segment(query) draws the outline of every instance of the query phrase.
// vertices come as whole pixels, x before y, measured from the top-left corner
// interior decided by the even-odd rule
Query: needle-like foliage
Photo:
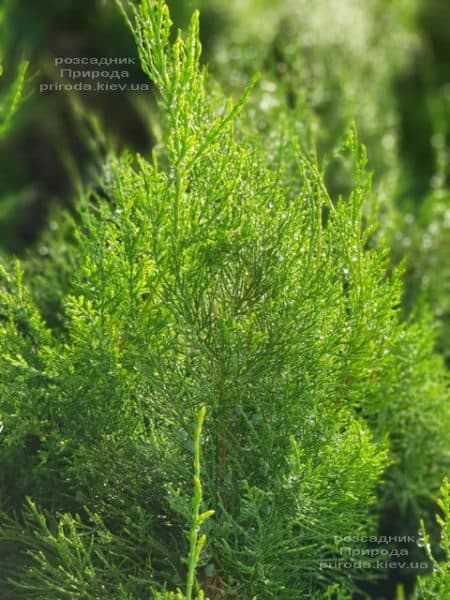
[[[418,583],[414,596],[414,600],[429,600],[439,598],[447,598],[450,594],[450,576],[449,572],[450,550],[450,485],[446,477],[440,489],[438,501],[440,512],[436,517],[440,530],[439,559],[435,557],[435,551],[431,546],[431,540],[430,536],[427,532],[423,523],[421,527],[421,536],[422,544],[425,549],[427,557],[432,566],[432,571],[430,575],[426,577],[420,577]]]
[[[45,279],[29,280],[26,264],[2,265],[0,296],[0,414],[3,427],[0,440],[0,481],[5,524],[0,528],[0,553],[6,576],[2,591],[5,598],[178,598],[165,590],[182,589],[187,576],[187,599],[196,588],[209,597],[250,599],[347,598],[369,574],[360,569],[320,569],[321,562],[341,555],[337,539],[348,536],[361,540],[376,534],[377,511],[412,512],[422,510],[447,469],[450,457],[446,434],[450,422],[442,365],[432,351],[433,339],[425,322],[405,323],[400,320],[401,270],[389,273],[387,248],[370,246],[374,223],[364,218],[362,206],[370,190],[365,151],[351,126],[337,156],[351,166],[352,190],[335,202],[325,184],[325,170],[286,106],[272,132],[277,155],[270,158],[244,112],[254,81],[237,99],[227,100],[200,63],[199,14],[194,13],[186,36],[172,37],[169,11],[163,0],[143,0],[138,8],[122,9],[136,40],[143,69],[158,88],[163,135],[150,160],[127,154],[106,164],[101,194],[85,194],[67,240],[73,269],[45,268],[55,292],[43,294]],[[192,427],[200,406],[208,406],[200,484],[198,435],[192,447]],[[216,513],[202,525],[207,538],[197,538],[197,528],[209,513],[200,513],[201,500]],[[197,467],[194,511],[190,502],[192,456]],[[47,313],[49,306],[59,306],[59,318],[52,322]]]

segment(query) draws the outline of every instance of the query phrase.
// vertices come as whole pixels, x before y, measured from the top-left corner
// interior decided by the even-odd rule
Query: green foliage
[[[145,528],[146,516],[141,512],[136,513],[132,522],[129,512],[126,529],[121,531],[119,535],[112,533],[98,514],[93,514],[84,506],[87,523],[82,521],[79,515],[51,513],[38,509],[31,499],[27,498],[20,530],[15,519],[5,514],[1,532],[4,550],[10,547],[21,550],[27,568],[19,581],[9,580],[17,592],[28,598],[54,597],[72,599],[105,599],[115,597],[125,600],[142,597],[142,585],[150,586],[150,580],[145,578],[145,571],[152,572],[151,560],[144,561],[134,577],[132,570],[134,557],[133,544],[137,545]],[[165,592],[152,594],[152,598],[163,600],[191,600],[195,577],[195,571],[205,540],[205,534],[198,538],[198,531],[202,524],[213,515],[214,511],[200,512],[202,501],[202,491],[200,479],[200,436],[206,410],[203,406],[199,413],[194,439],[194,486],[192,523],[189,538],[190,542],[186,594]],[[5,555],[3,562],[6,572],[12,568],[17,556],[9,557]],[[207,600],[200,589],[196,600]],[[117,566],[111,560],[112,556],[120,560]],[[136,590],[139,595],[135,596],[129,590]],[[150,597],[148,590],[144,597]]]
[[[189,538],[190,547],[189,551],[188,570],[186,594],[186,599],[191,600],[194,584],[195,572],[206,538],[204,534],[198,539],[198,532],[202,524],[215,513],[211,510],[200,513],[202,501],[202,489],[200,475],[200,436],[207,407],[203,406],[200,410],[198,420],[194,442],[194,487],[192,523]]]
[[[401,318],[402,268],[391,270],[386,242],[375,237],[371,185],[365,149],[358,141],[355,128],[350,126],[325,161],[317,157],[313,127],[301,129],[298,116],[310,100],[289,106],[282,85],[258,136],[252,94],[262,101],[270,78],[252,82],[237,100],[227,99],[201,63],[198,12],[194,13],[187,32],[173,38],[169,11],[163,0],[148,0],[121,9],[136,39],[143,70],[158,88],[162,132],[149,160],[127,152],[105,164],[101,190],[82,194],[76,218],[56,217],[55,234],[46,234],[44,259],[2,262],[0,296],[0,445],[2,516],[0,551],[8,581],[0,586],[5,598],[98,598],[190,600],[192,595],[242,599],[349,598],[369,576],[362,570],[321,570],[320,562],[341,556],[336,537],[376,535],[379,516],[391,511],[416,522],[449,466],[448,430],[450,419],[443,362],[433,351],[434,340],[426,314],[406,322]],[[347,181],[338,200],[326,184],[336,164],[341,165]],[[200,434],[206,405],[209,417],[204,429],[202,475],[200,483]],[[191,462],[195,461],[194,498],[191,503]],[[202,512],[202,500],[216,512]],[[198,422],[192,445],[192,423]]]
[[[4,101],[0,106],[0,138],[5,136],[11,124],[13,116],[17,110],[22,94],[26,72],[29,64],[25,61],[20,64],[17,76],[10,89]],[[2,67],[0,63],[0,77],[2,74]]]
[[[242,82],[249,72],[259,69],[283,91],[290,105],[301,104],[306,110],[302,120],[314,127],[316,139],[322,152],[331,151],[351,119],[356,120],[362,139],[370,149],[370,167],[375,170],[376,182],[385,190],[394,191],[399,175],[398,170],[398,119],[395,96],[395,79],[402,73],[421,44],[415,29],[415,21],[421,5],[417,0],[405,0],[388,3],[378,0],[362,3],[357,0],[344,0],[337,6],[330,0],[315,1],[313,10],[305,0],[267,2],[263,0],[253,0],[247,3],[230,2],[229,23],[222,36],[217,36],[213,58],[227,86],[231,82]]]
[[[418,212],[409,211],[402,217],[399,213],[395,222],[396,230],[393,235],[396,254],[408,257],[408,267],[405,278],[406,284],[405,305],[408,310],[413,310],[418,298],[427,303],[430,307],[436,322],[438,347],[448,362],[450,358],[449,340],[450,336],[450,317],[448,307],[448,301],[450,290],[450,272],[447,251],[450,241],[450,189],[446,187],[447,171],[447,150],[444,138],[439,138],[438,167],[435,177],[435,187],[425,198]]]
[[[423,522],[421,532],[422,530],[423,543],[427,553],[428,558],[433,566],[432,574],[427,577],[420,577],[418,583],[414,598],[418,600],[424,600],[440,598],[447,598],[450,593],[450,575],[449,571],[450,551],[450,485],[446,478],[441,486],[438,504],[442,514],[435,516],[441,532],[440,547],[443,558],[440,560],[436,559],[433,553],[430,536],[427,534]]]

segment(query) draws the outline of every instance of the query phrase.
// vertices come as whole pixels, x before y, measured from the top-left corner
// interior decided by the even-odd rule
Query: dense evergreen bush
[[[1,593],[3,598],[120,599],[171,598],[214,597],[251,599],[350,598],[373,577],[374,569],[324,569],[320,563],[343,557],[339,540],[347,536],[364,540],[377,535],[379,523],[396,516],[389,533],[414,535],[448,469],[450,414],[443,361],[433,350],[432,323],[425,307],[404,320],[401,309],[403,266],[392,269],[387,244],[377,230],[376,205],[364,147],[358,141],[355,126],[343,127],[324,158],[319,153],[310,98],[290,102],[286,84],[267,73],[247,87],[239,98],[228,99],[200,61],[198,13],[194,13],[186,36],[172,37],[170,15],[163,0],[144,0],[138,8],[123,12],[135,37],[143,70],[158,89],[161,124],[158,141],[149,159],[130,153],[108,157],[98,189],[81,193],[76,216],[56,214],[41,244],[40,258],[2,259],[0,297],[0,479],[2,522],[0,529]],[[202,405],[209,408],[202,435],[203,457],[201,474],[199,460]],[[419,581],[419,589],[442,584],[432,579]],[[194,502],[191,498],[192,463],[196,464]],[[336,185],[337,172],[346,183]]]

